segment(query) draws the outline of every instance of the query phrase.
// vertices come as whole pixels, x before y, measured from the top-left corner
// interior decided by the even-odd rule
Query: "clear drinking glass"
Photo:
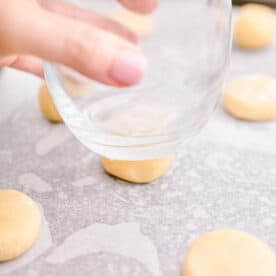
[[[115,88],[103,85],[87,79],[70,70],[51,63],[45,62],[45,74],[47,82],[56,105],[67,126],[78,139],[91,150],[110,159],[133,160],[140,160],[151,159],[171,155],[176,151],[179,144],[188,142],[203,127],[214,108],[220,95],[229,58],[231,45],[231,0],[161,0],[159,7],[152,17],[154,24],[153,32],[139,42],[149,64],[147,71],[142,81],[139,85],[129,88]],[[71,1],[86,9],[93,9],[108,16],[119,9],[123,9],[113,0],[80,0]]]

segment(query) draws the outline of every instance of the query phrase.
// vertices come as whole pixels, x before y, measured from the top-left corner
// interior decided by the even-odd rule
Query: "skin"
[[[137,36],[122,25],[91,11],[86,11],[64,2],[53,0],[10,0],[8,1],[0,1],[0,66],[7,66],[33,73],[43,78],[42,61],[44,59],[68,66],[87,76],[92,79],[109,85],[118,86],[132,85],[140,81],[144,72],[145,62],[143,55],[137,46]],[[158,0],[118,0],[123,6],[133,11],[141,13],[150,13],[158,6]]]

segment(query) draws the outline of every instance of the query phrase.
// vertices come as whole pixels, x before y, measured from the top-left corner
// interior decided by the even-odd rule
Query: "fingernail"
[[[115,61],[112,68],[111,75],[114,80],[118,82],[130,85],[138,83],[141,79],[145,70],[146,66],[146,62],[145,58],[141,55],[140,54],[136,54],[133,52],[121,52],[115,60]]]

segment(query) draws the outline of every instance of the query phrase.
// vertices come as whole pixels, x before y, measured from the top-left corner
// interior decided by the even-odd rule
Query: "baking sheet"
[[[14,261],[0,264],[0,275],[19,276],[111,276],[180,276],[183,257],[190,242],[200,234],[213,229],[231,227],[247,231],[266,241],[276,250],[276,122],[262,123],[250,123],[236,120],[227,115],[220,105],[201,134],[190,144],[178,149],[178,156],[171,171],[164,177],[148,186],[127,185],[119,180],[111,178],[103,172],[97,156],[86,149],[73,137],[65,126],[49,124],[39,112],[37,101],[37,90],[40,82],[37,78],[7,69],[0,78],[0,188],[16,189],[27,193],[39,204],[43,214],[43,223],[39,241],[28,253]],[[274,44],[269,50],[254,52],[247,52],[234,48],[228,79],[244,73],[263,73],[275,75],[276,46]]]

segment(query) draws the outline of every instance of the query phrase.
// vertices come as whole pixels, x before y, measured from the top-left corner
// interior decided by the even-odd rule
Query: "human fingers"
[[[151,12],[158,6],[159,0],[118,0],[122,5],[131,10],[134,11],[142,13],[149,13]]]
[[[7,56],[0,58],[0,66],[10,67],[16,69],[37,75],[39,77],[44,78],[43,68],[41,59],[33,56],[23,55],[13,55],[11,56]]]
[[[42,7],[59,14],[70,17],[74,19],[80,20],[108,31],[118,35],[125,39],[126,39],[133,43],[137,43],[138,41],[137,35],[126,27],[110,19],[96,13],[92,11],[88,11],[80,8],[76,6],[62,1],[50,0],[40,0],[39,2]]]
[[[139,49],[132,44],[110,33],[85,23],[49,12],[40,8],[33,10],[29,7],[29,14],[25,14],[23,19],[21,8],[14,5],[12,8],[12,13],[14,17],[7,17],[5,21],[6,27],[3,32],[5,44],[4,50],[11,54],[29,54],[35,56],[68,66],[74,69],[90,78],[103,83],[116,86],[131,85],[138,83],[141,79],[143,75],[145,67],[145,60]],[[18,20],[20,24],[13,24],[15,18],[20,18]]]

